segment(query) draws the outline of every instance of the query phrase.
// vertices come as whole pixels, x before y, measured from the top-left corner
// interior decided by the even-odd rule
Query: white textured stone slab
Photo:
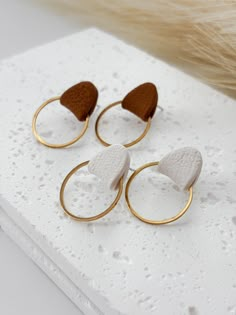
[[[197,180],[200,174],[202,167],[202,157],[200,152],[196,149],[189,147],[184,147],[171,152],[161,159],[157,168],[159,172],[167,176],[173,180],[178,186],[181,190],[185,190],[191,187]]]
[[[126,178],[129,169],[130,163],[130,159],[128,151],[123,145],[116,144],[109,147],[105,148],[101,151],[94,157],[90,161],[88,165],[88,169],[90,173],[95,175],[101,179],[110,189],[116,189],[121,177]]]
[[[87,309],[81,301],[81,309],[86,314],[172,314],[176,315],[191,314],[234,314],[236,290],[236,202],[235,197],[236,175],[235,133],[236,105],[234,101],[171,67],[112,37],[96,30],[89,30],[38,48],[4,61],[0,64],[1,108],[0,204],[9,217],[62,273],[91,302]],[[103,148],[95,137],[93,126],[99,109],[92,115],[88,132],[76,145],[63,150],[51,150],[37,143],[31,133],[31,121],[34,110],[46,99],[61,94],[65,88],[83,80],[92,80],[100,90],[99,103],[103,107],[109,103],[120,99],[136,86],[146,81],[152,81],[159,87],[159,104],[165,108],[164,112],[157,111],[150,131],[145,139],[130,150],[131,166],[135,168],[147,162],[158,160],[177,147],[190,146],[197,147],[203,156],[204,166],[198,183],[194,188],[194,201],[183,219],[162,228],[146,225],[131,216],[123,199],[111,213],[103,219],[93,223],[81,224],[70,219],[64,215],[58,201],[60,184],[70,169],[79,163],[89,159]],[[172,194],[172,187],[161,186],[153,171],[151,176],[144,176],[131,195],[145,213],[149,206],[156,211],[168,205],[177,211],[177,203]],[[50,141],[66,140],[77,133],[81,127],[64,109],[55,105],[48,108],[48,115],[43,113],[39,128]],[[101,132],[108,135],[108,139],[114,143],[132,140],[143,130],[144,125],[126,111],[117,109],[113,110],[101,126]],[[94,198],[92,186],[87,185],[76,196],[79,205],[94,206],[105,201]],[[73,293],[62,283],[63,290],[74,300]],[[55,272],[49,268],[49,274],[52,279]],[[53,114],[60,114],[57,120]],[[184,195],[177,192],[175,197]]]
[[[62,291],[64,291],[83,313],[84,314],[92,313],[96,314],[99,313],[95,305],[90,301],[88,297],[83,294],[80,290],[64,273],[58,266],[58,265],[53,262],[31,238],[31,237],[24,232],[7,214],[1,207],[0,209],[0,221],[1,227],[16,244],[21,247],[22,250],[47,274]],[[9,207],[9,205],[6,206]]]

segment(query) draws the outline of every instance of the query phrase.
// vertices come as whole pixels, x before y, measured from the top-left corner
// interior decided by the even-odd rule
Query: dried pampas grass
[[[87,22],[91,25],[95,25],[122,37],[139,46],[149,52],[176,65],[202,79],[209,84],[223,90],[227,93],[236,97],[236,1],[230,0],[178,0],[174,1],[166,0],[81,0],[45,0],[61,8],[79,16],[79,19],[86,17]]]

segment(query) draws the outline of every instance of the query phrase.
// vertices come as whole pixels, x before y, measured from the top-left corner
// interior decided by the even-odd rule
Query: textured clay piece
[[[60,103],[70,110],[77,118],[77,119],[81,121],[85,121],[87,117],[91,115],[96,105],[98,96],[98,91],[96,87],[92,83],[88,81],[84,81],[77,84],[73,86],[64,92],[60,98]]]
[[[164,157],[159,163],[158,167],[158,171],[172,179],[178,186],[182,190],[186,190],[190,188],[197,180],[200,174],[202,166],[202,158],[201,153],[197,150],[193,148],[189,147],[185,147],[180,149],[173,151]]]
[[[114,190],[117,189],[118,184],[121,178],[122,177],[126,178],[129,169],[130,163],[130,157],[127,149],[123,146],[119,144],[116,144],[106,148],[102,151],[98,153],[95,157],[91,159],[88,165],[88,169],[90,173],[95,175],[99,178],[106,184],[107,184],[109,188]]]
[[[124,109],[128,110],[139,117],[140,118],[144,121],[147,121],[149,117],[153,117],[154,114],[157,106],[158,98],[158,93],[155,85],[152,83],[147,82],[147,83],[140,85],[128,93],[123,100],[121,104]]]

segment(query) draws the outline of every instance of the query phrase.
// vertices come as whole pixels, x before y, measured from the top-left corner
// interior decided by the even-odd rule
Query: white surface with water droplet
[[[235,196],[236,170],[235,126],[236,106],[234,101],[160,61],[108,35],[92,29],[49,44],[4,61],[0,65],[1,143],[0,204],[6,212],[1,211],[0,221],[3,228],[23,246],[23,234],[31,244],[25,250],[48,274],[86,314],[191,314],[235,314],[236,304],[236,200]],[[201,175],[194,189],[194,199],[191,208],[181,220],[163,227],[150,226],[139,221],[128,212],[123,197],[115,209],[105,218],[96,222],[85,224],[73,221],[62,213],[58,198],[61,182],[70,169],[81,162],[87,160],[103,148],[95,138],[94,123],[100,109],[96,110],[91,118],[89,129],[81,141],[67,149],[53,150],[36,143],[31,133],[31,119],[36,108],[47,98],[61,94],[66,88],[81,80],[92,80],[100,90],[99,103],[102,107],[123,97],[132,88],[146,81],[153,81],[158,87],[160,105],[164,107],[164,112],[157,111],[152,121],[152,127],[146,138],[130,150],[132,169],[145,163],[158,160],[172,150],[185,146],[194,146],[202,153],[204,162]],[[154,172],[143,173],[143,179],[134,184],[130,197],[135,200],[143,215],[158,215],[164,209],[178,211],[186,196]],[[48,107],[41,118],[39,129],[48,140],[57,141],[77,134],[81,126],[65,109],[55,104]],[[132,140],[143,130],[144,124],[135,117],[118,107],[106,115],[100,131],[113,143]],[[85,183],[74,196],[72,202],[79,206],[86,205],[89,211],[98,205],[99,209],[109,201],[107,196],[100,200],[92,183]],[[21,231],[17,235],[14,225]]]

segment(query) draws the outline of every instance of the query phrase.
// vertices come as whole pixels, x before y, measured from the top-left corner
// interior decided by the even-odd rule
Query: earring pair
[[[32,130],[35,137],[41,144],[51,148],[63,148],[71,145],[78,141],[85,133],[88,127],[90,116],[92,115],[97,104],[98,95],[98,91],[93,82],[85,81],[77,84],[65,91],[62,95],[51,98],[44,102],[36,111],[33,117],[32,126]],[[38,134],[37,127],[37,118],[41,111],[48,105],[53,102],[59,100],[60,104],[66,107],[69,111],[73,113],[78,120],[84,122],[84,125],[80,134],[70,141],[62,144],[53,144],[49,143]],[[99,124],[104,114],[115,106],[121,105],[123,109],[127,110],[137,116],[145,122],[146,122],[146,126],[142,134],[136,139],[131,142],[123,145],[129,147],[136,144],[144,138],[150,129],[152,118],[156,111],[158,100],[158,93],[156,87],[153,83],[147,82],[140,85],[128,93],[123,100],[112,103],[102,110],[97,119],[95,125],[95,132],[98,139],[105,147],[111,145],[103,139],[99,132]]]
[[[151,162],[144,165],[135,170],[128,180],[125,189],[125,195],[126,203],[131,213],[143,222],[155,225],[160,225],[170,223],[179,219],[190,207],[193,197],[193,187],[197,180],[200,174],[202,166],[202,157],[199,151],[190,147],[185,147],[171,152],[159,161]],[[89,161],[83,162],[70,171],[63,181],[60,191],[60,202],[66,214],[76,220],[86,222],[100,219],[110,212],[118,203],[122,193],[124,182],[130,168],[130,158],[128,150],[124,146],[116,144],[118,145],[112,145],[99,153]],[[154,167],[154,170],[168,177],[174,181],[181,190],[188,191],[189,195],[187,203],[175,216],[161,220],[151,220],[140,215],[131,204],[129,196],[130,188],[135,178],[145,169],[150,167]],[[117,195],[111,205],[106,209],[97,215],[89,217],[85,217],[74,215],[65,205],[64,197],[65,187],[72,176],[80,169],[87,166],[90,173],[96,176],[106,184],[108,188],[117,191]]]

